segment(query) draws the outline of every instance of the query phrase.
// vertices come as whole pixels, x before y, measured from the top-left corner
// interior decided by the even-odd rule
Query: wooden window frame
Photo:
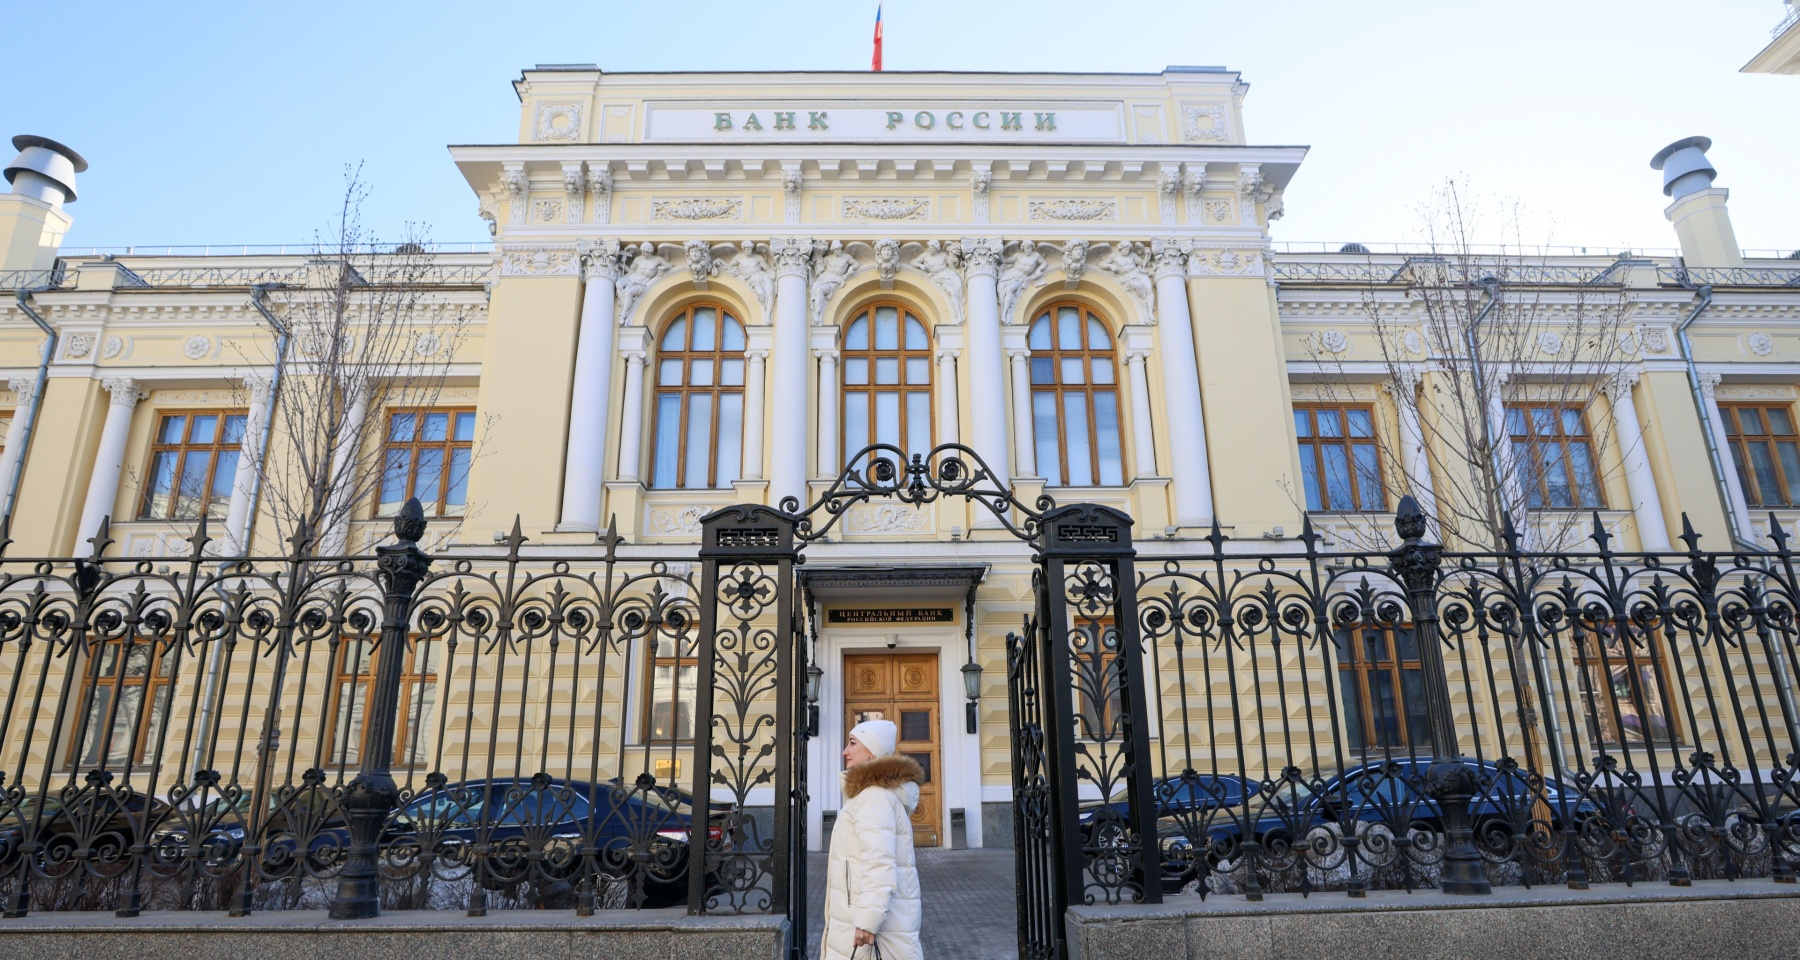
[[[1092,741],[1091,732],[1100,731],[1108,740],[1118,737],[1119,713],[1123,710],[1124,681],[1118,678],[1122,639],[1113,617],[1109,615],[1096,619],[1077,618],[1069,624],[1071,633],[1078,631],[1089,634],[1097,647],[1094,653],[1070,650],[1072,675],[1075,680],[1074,703],[1082,725],[1077,732],[1077,738]],[[1088,691],[1081,686],[1082,675],[1089,671],[1089,664],[1098,657],[1098,678],[1106,694],[1097,711]],[[1110,632],[1113,642],[1110,649],[1106,643]]]
[[[65,762],[71,769],[78,763],[93,766],[123,763],[138,764],[144,761],[153,730],[155,713],[154,698],[166,695],[166,690],[176,679],[164,674],[163,659],[173,651],[173,641],[154,640],[130,643],[131,650],[146,649],[150,652],[149,671],[143,676],[118,675],[126,668],[129,654],[124,653],[111,672],[95,676],[91,665],[83,663],[80,684],[83,716],[76,717],[77,724],[85,723],[85,736],[70,735]],[[123,694],[125,689],[141,687],[149,700],[139,701],[146,720],[135,733],[128,760],[116,761],[107,756],[91,762],[85,755],[85,739],[105,737],[105,713],[113,709],[110,700],[104,712],[100,710],[99,691]],[[95,654],[117,649],[123,652],[127,644],[122,638],[100,644]],[[116,719],[125,723],[128,734],[138,724],[136,716],[120,713]]]
[[[1379,439],[1380,425],[1373,405],[1364,403],[1304,402],[1293,404],[1294,413],[1306,413],[1311,436],[1296,438],[1300,456],[1303,460],[1310,455],[1313,459],[1317,491],[1322,508],[1317,512],[1354,514],[1386,511],[1388,500]],[[1351,436],[1349,425],[1349,414],[1352,410],[1369,414],[1371,435],[1366,441],[1376,449],[1374,481],[1379,505],[1373,508],[1362,508],[1362,471],[1358,468],[1354,453],[1355,441],[1365,439]],[[1342,446],[1350,469],[1351,505],[1343,508],[1332,506],[1330,502],[1324,447]],[[1317,413],[1321,411],[1336,411],[1340,416],[1343,426],[1338,437],[1325,437],[1319,433]]]
[[[1779,445],[1784,442],[1800,443],[1800,432],[1794,432],[1795,414],[1792,403],[1719,402],[1719,409],[1747,505],[1753,508],[1788,508],[1800,505],[1786,493],[1790,489],[1787,469],[1782,465]],[[1782,502],[1770,503],[1762,494],[1762,479],[1758,474],[1750,457],[1750,447],[1761,444],[1767,449],[1770,463],[1775,473],[1774,480]],[[1747,435],[1742,431],[1741,418],[1744,410],[1755,410],[1765,425],[1761,435]],[[1775,434],[1769,414],[1774,409],[1787,416],[1791,433]]]
[[[241,448],[241,443],[225,443],[227,418],[243,417],[248,430],[248,410],[236,408],[197,408],[155,411],[150,446],[145,462],[144,480],[137,519],[182,521],[199,519],[199,513],[192,517],[179,516],[181,479],[189,456],[201,453],[209,458],[201,497],[201,513],[207,513],[221,453]],[[159,454],[174,453],[176,457],[168,503],[163,515],[153,513],[155,494],[155,467]],[[195,444],[190,441],[196,417],[214,416],[218,418],[214,441],[207,444]],[[173,443],[160,442],[167,419],[184,416],[182,441]],[[208,514],[212,519],[223,519],[224,512],[215,516]]]
[[[383,512],[382,499],[386,484],[387,458],[391,450],[407,450],[407,467],[403,493],[397,502],[402,505],[417,492],[419,480],[419,455],[421,450],[441,450],[444,456],[436,503],[423,504],[427,517],[463,516],[464,513],[448,513],[447,497],[452,487],[451,461],[455,450],[470,450],[470,471],[472,467],[474,439],[456,440],[457,417],[464,414],[474,417],[477,408],[469,405],[456,406],[398,407],[387,409],[380,436],[380,451],[377,463],[378,475],[373,493],[372,516],[379,517],[394,516],[399,508]],[[444,439],[439,441],[422,440],[424,418],[432,414],[445,414],[448,418]],[[391,440],[394,418],[407,415],[415,416],[412,440],[404,441]],[[465,477],[465,504],[458,505],[466,512],[466,485],[469,479]]]
[[[905,396],[921,386],[906,382],[907,360],[922,359],[926,361],[927,378],[923,386],[928,398],[927,427],[928,449],[935,446],[937,413],[936,366],[933,349],[935,338],[933,328],[926,324],[922,314],[903,301],[886,299],[865,303],[844,326],[839,340],[838,375],[838,418],[840,470],[856,452],[875,442],[879,432],[875,398],[884,392],[900,396],[898,413],[899,447],[906,449],[909,421]],[[853,444],[848,434],[848,406],[851,393],[865,394],[869,397],[868,436]],[[892,307],[898,312],[897,350],[876,349],[875,315],[879,307]],[[875,371],[878,359],[895,359],[900,370],[896,384],[877,384]],[[926,347],[919,349],[906,349],[906,325],[910,317],[925,329]],[[869,348],[853,350],[847,347],[851,327],[860,320],[867,323]],[[849,361],[853,359],[867,360],[869,372],[868,383],[851,385],[848,381]]]
[[[1345,703],[1338,704],[1350,737],[1345,744],[1358,744],[1351,749],[1366,753],[1374,752],[1431,750],[1429,719],[1425,715],[1426,703],[1416,705],[1423,729],[1414,730],[1408,708],[1409,697],[1404,680],[1410,671],[1423,682],[1422,664],[1417,655],[1418,634],[1411,623],[1378,626],[1354,625],[1334,630],[1333,643],[1340,700],[1344,698],[1343,681],[1348,673],[1353,680],[1357,701],[1355,715],[1350,714]],[[1377,717],[1369,676],[1378,673],[1389,674],[1395,707],[1391,714],[1396,742],[1384,742],[1376,723]],[[1386,660],[1370,660],[1367,655],[1365,636],[1371,630],[1381,634]],[[1402,659],[1398,635],[1399,631],[1413,631],[1414,657]],[[1353,719],[1359,722],[1361,728],[1355,732],[1348,729]]]
[[[1667,693],[1672,693],[1669,669],[1662,647],[1660,622],[1644,626],[1617,620],[1596,621],[1581,618],[1568,642],[1577,673],[1577,692],[1588,734],[1597,744],[1615,748],[1646,747],[1654,749],[1683,743],[1678,714]],[[1618,671],[1640,670],[1650,667],[1655,687],[1644,690],[1642,673],[1638,673],[1638,694],[1648,706],[1653,695],[1666,731],[1653,736],[1641,730],[1635,740],[1620,736],[1624,729],[1621,702],[1636,707],[1629,689],[1621,696],[1615,680]],[[1625,639],[1603,642],[1602,637],[1615,634],[1622,628],[1628,633]],[[1639,639],[1648,650],[1634,649]]]
[[[696,683],[699,662],[697,641],[687,639],[688,650],[684,653],[683,648],[684,638],[678,635],[670,638],[675,654],[668,656],[659,655],[658,634],[652,633],[645,637],[645,672],[643,680],[644,695],[641,713],[641,743],[648,745],[691,745],[694,738],[660,737],[654,736],[654,712],[657,705],[655,690],[655,673],[659,666],[673,666],[671,704],[680,704],[680,677],[682,668],[691,667],[696,670]],[[690,727],[696,726],[700,723],[698,716],[690,716]],[[672,712],[671,723],[678,726],[679,712]],[[695,710],[699,706],[696,692]]]
[[[1128,442],[1149,442],[1126,438],[1123,405],[1125,401],[1120,376],[1118,336],[1105,315],[1079,301],[1062,300],[1052,302],[1039,309],[1026,326],[1027,344],[1032,330],[1039,321],[1048,321],[1051,347],[1046,351],[1031,347],[1027,363],[1030,395],[1049,394],[1055,396],[1059,479],[1070,478],[1068,428],[1063,397],[1072,394],[1081,395],[1087,409],[1090,483],[1082,486],[1106,487],[1102,477],[1098,419],[1093,398],[1096,393],[1109,393],[1113,396],[1119,434],[1119,486],[1128,486],[1133,480],[1127,473]],[[1057,311],[1064,307],[1078,309],[1082,347],[1078,350],[1065,350],[1059,346]],[[1084,379],[1082,384],[1063,384],[1062,379],[1062,360],[1077,358],[1081,361]],[[1032,361],[1049,359],[1055,380],[1052,384],[1038,384],[1030,373]],[[1109,348],[1095,351],[1088,343],[1089,320],[1098,322],[1107,335]],[[1092,363],[1096,359],[1105,359],[1112,369],[1112,383],[1093,384]],[[1029,412],[1033,426],[1032,448],[1036,453],[1035,408]],[[1070,484],[1046,483],[1050,486],[1077,486]],[[1038,463],[1039,474],[1044,473],[1044,464]]]
[[[367,705],[375,680],[379,658],[375,637],[343,637],[333,657],[325,723],[325,763],[335,768],[346,768],[360,763],[366,758],[368,729]],[[392,762],[395,767],[414,768],[430,765],[431,757],[422,754],[415,760],[409,753],[435,722],[440,724],[443,705],[442,658],[444,649],[442,640],[434,638],[408,638],[406,658],[402,668],[397,705]],[[347,759],[339,727],[345,686],[357,687],[355,695],[364,707],[359,727],[355,760]],[[413,698],[415,690],[429,685],[434,691],[432,715],[420,716],[420,730],[413,731]],[[346,669],[353,651],[370,653],[367,673]],[[438,657],[437,667],[428,673],[420,669],[420,656],[434,654]]]
[[[743,321],[721,301],[698,301],[666,316],[657,339],[651,390],[652,421],[648,439],[651,446],[649,470],[649,490],[718,489],[721,398],[728,395],[745,396],[744,384],[722,385],[723,363],[728,360],[744,361],[747,379],[748,363],[748,334],[745,330],[745,348],[732,350],[724,347],[727,318],[743,329]],[[699,394],[712,397],[708,450],[709,460],[705,487],[687,487],[688,415],[690,400]],[[666,486],[658,482],[655,451],[660,429],[660,397],[679,392],[680,400],[677,416],[675,482]],[[715,310],[718,318],[714,334],[715,348],[709,351],[692,350],[694,331],[693,315],[696,310],[708,308]],[[692,364],[696,360],[710,360],[714,365],[713,385],[708,386],[690,385]],[[683,350],[664,350],[661,345],[671,325],[683,320]],[[664,360],[679,360],[682,364],[681,384],[662,384],[662,365]],[[752,413],[745,408],[742,416],[748,418]],[[740,476],[742,451],[740,444]]]
[[[1606,488],[1585,406],[1564,402],[1523,400],[1504,403],[1506,434],[1509,445],[1514,448],[1523,443],[1530,458],[1529,471],[1521,480],[1535,480],[1540,503],[1531,509],[1554,511],[1569,510],[1607,510]],[[1575,502],[1569,506],[1554,506],[1551,501],[1549,486],[1538,466],[1544,461],[1539,450],[1548,444],[1561,448],[1563,470]],[[1575,444],[1584,448],[1592,471],[1596,503],[1581,502],[1582,491],[1570,451]],[[1558,432],[1554,437],[1540,437],[1535,433],[1531,413],[1535,409],[1548,409],[1554,413]],[[1562,414],[1567,411],[1575,411],[1582,429],[1580,436],[1569,436],[1561,433]],[[1515,411],[1525,425],[1525,434],[1516,433],[1511,426]]]

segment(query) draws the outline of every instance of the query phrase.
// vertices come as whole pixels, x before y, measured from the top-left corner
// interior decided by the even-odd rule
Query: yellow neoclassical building
[[[493,243],[408,250],[61,250],[84,160],[61,143],[20,137],[0,217],[0,357],[8,431],[0,463],[11,556],[84,556],[106,517],[109,554],[161,565],[180,559],[204,514],[220,556],[286,551],[282,477],[329,460],[320,553],[366,555],[409,495],[423,500],[434,552],[489,557],[517,529],[540,558],[579,553],[609,535],[647,556],[692,555],[706,514],[732,503],[810,504],[869,443],[922,453],[947,442],[967,445],[1019,499],[1106,504],[1132,517],[1140,567],[1202,548],[1215,529],[1244,557],[1294,547],[1306,524],[1343,545],[1391,545],[1388,516],[1409,492],[1428,507],[1451,543],[1484,544],[1486,504],[1515,503],[1526,536],[1554,546],[1597,515],[1622,550],[1670,550],[1687,519],[1712,542],[1754,545],[1800,521],[1800,262],[1741,252],[1702,137],[1679,141],[1658,157],[1678,252],[1429,250],[1358,243],[1306,249],[1270,239],[1307,148],[1255,145],[1246,126],[1244,81],[1225,68],[1171,67],[1159,73],[606,73],[590,65],[543,65],[522,74],[517,140],[451,147]],[[1005,638],[1033,608],[1030,552],[983,506],[946,498],[923,509],[879,500],[852,506],[803,565],[821,735],[809,744],[814,826],[842,803],[833,760],[857,717],[890,716],[930,775],[917,833],[923,844],[1010,845],[1012,789]],[[691,718],[692,662],[647,642],[598,675],[618,751],[651,751]],[[282,409],[310,374],[385,337],[380,367],[335,403],[336,446],[316,450]],[[346,347],[305,332],[354,271],[361,289],[382,290],[384,271],[404,273],[405,296],[367,311],[393,319],[379,335],[353,320]],[[457,680],[421,660],[407,666],[414,739],[427,742]],[[1510,318],[1477,386],[1464,385],[1453,329]],[[1405,712],[1365,679],[1341,688],[1352,716]],[[310,723],[356,724],[320,678]],[[684,775],[673,751],[659,775]]]

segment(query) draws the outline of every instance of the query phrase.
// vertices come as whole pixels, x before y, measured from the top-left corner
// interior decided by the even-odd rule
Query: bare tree
[[[286,359],[272,403],[270,439],[252,465],[260,485],[260,512],[276,524],[278,536],[285,542],[302,533],[310,551],[326,556],[347,549],[341,533],[359,508],[372,502],[388,474],[409,469],[407,464],[386,464],[379,438],[389,423],[384,411],[424,410],[438,404],[454,356],[473,317],[473,309],[444,294],[438,265],[422,227],[408,223],[400,242],[382,242],[362,224],[362,207],[370,192],[358,168],[346,168],[343,201],[332,225],[316,236],[304,285],[285,284],[268,291],[269,308],[286,331]],[[275,345],[270,343],[263,358],[247,358],[257,370],[276,369]]]
[[[1606,483],[1621,467],[1609,454],[1612,419],[1592,412],[1631,348],[1624,281],[1626,257],[1606,266],[1561,261],[1522,241],[1519,209],[1502,205],[1491,228],[1480,204],[1469,204],[1456,181],[1448,181],[1421,211],[1423,249],[1398,263],[1369,261],[1361,302],[1381,361],[1374,372],[1393,399],[1396,420],[1373,432],[1382,474],[1392,487],[1418,495],[1446,543],[1499,550],[1509,523],[1530,549],[1567,549],[1592,529],[1586,508],[1602,505]],[[1346,359],[1344,345],[1311,338],[1309,349],[1322,372],[1322,399],[1346,398],[1350,384],[1370,381],[1370,369]],[[1430,491],[1419,481],[1428,468]]]

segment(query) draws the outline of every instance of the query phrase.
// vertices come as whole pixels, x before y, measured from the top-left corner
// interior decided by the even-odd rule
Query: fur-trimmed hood
[[[894,755],[873,760],[845,771],[843,777],[843,787],[846,798],[853,798],[869,787],[900,788],[908,784],[923,784],[925,780],[923,770],[915,760],[903,755]],[[916,787],[910,793],[916,798]]]

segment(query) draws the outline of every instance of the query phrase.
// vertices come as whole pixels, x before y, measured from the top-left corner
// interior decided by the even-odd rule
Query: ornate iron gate
[[[825,537],[852,505],[880,497],[922,507],[947,496],[975,501],[1034,552],[1037,605],[1023,636],[1009,637],[1008,687],[1012,734],[1020,957],[1065,957],[1062,913],[1072,902],[1158,902],[1161,895],[1150,784],[1145,698],[1137,625],[1131,518],[1115,510],[1087,503],[1057,508],[1049,497],[1023,505],[972,450],[952,443],[909,457],[897,447],[877,444],[857,452],[830,488],[803,510],[791,497],[779,509],[739,504],[703,518],[698,687],[692,849],[705,849],[705,869],[689,874],[691,912],[787,912],[794,924],[796,957],[806,928],[804,868],[806,791],[804,686],[806,647],[793,570],[806,546]],[[773,788],[772,836],[764,840],[751,830],[713,836],[707,831],[713,789],[730,795],[738,811],[747,808],[753,788]],[[1105,797],[1126,794],[1125,813],[1108,806],[1083,816],[1076,802],[1083,784]]]

